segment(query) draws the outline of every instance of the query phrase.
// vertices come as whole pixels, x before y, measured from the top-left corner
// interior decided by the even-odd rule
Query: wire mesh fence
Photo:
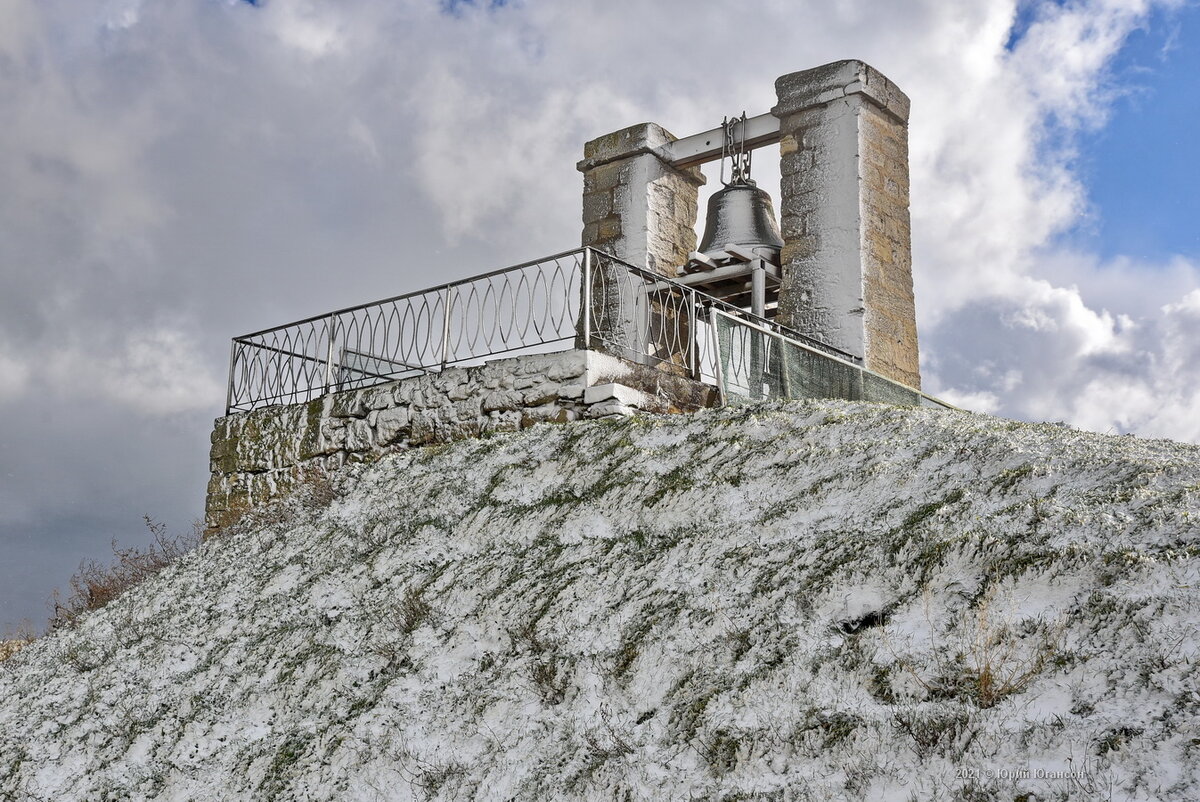
[[[806,343],[721,309],[713,309],[712,316],[713,351],[718,361],[715,371],[725,404],[741,404],[776,399],[835,398],[912,406],[952,407],[936,398],[872,372],[859,365],[813,349]]]

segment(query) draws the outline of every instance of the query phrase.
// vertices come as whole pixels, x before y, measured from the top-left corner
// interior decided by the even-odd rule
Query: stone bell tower
[[[776,81],[777,105],[768,112],[740,122],[739,139],[747,149],[779,144],[782,181],[778,195],[784,245],[776,263],[762,266],[773,289],[769,315],[783,325],[861,359],[866,368],[912,388],[920,387],[911,262],[907,125],[910,101],[891,81],[862,61],[846,60],[782,76]],[[695,259],[698,187],[705,181],[697,166],[722,158],[725,131],[720,128],[678,139],[654,123],[643,123],[588,141],[579,169],[584,173],[583,243],[658,273],[702,286],[703,274],[685,275],[684,266]]]

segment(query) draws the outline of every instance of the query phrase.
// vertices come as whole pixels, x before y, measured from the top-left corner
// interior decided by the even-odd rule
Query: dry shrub
[[[967,700],[982,708],[991,708],[1008,696],[1022,692],[1049,666],[1060,650],[1063,631],[1062,623],[1036,622],[1024,633],[1005,617],[998,621],[992,616],[992,600],[990,593],[978,603],[973,616],[959,632],[957,642],[934,650],[936,670],[927,677],[893,652],[901,666],[934,698]],[[926,599],[926,618],[930,621]]]
[[[8,629],[0,639],[0,662],[8,660],[36,638],[37,634],[30,622],[26,621],[14,629]]]
[[[104,607],[131,587],[158,573],[199,545],[201,528],[198,522],[193,528],[193,532],[181,535],[169,535],[164,524],[157,522],[148,516],[142,516],[152,536],[152,542],[146,547],[119,547],[115,538],[112,542],[113,561],[108,564],[93,560],[84,561],[69,583],[70,590],[64,599],[57,589],[51,598],[52,614],[49,624],[50,631],[73,626],[84,613]]]

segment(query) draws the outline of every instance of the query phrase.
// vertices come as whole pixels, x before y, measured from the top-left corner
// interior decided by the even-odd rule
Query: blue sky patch
[[[1193,78],[1200,73],[1200,7],[1190,5],[1173,12],[1155,11],[1143,28],[1133,31],[1111,66],[1112,81],[1124,90],[1113,106],[1111,118],[1101,129],[1083,133],[1079,139],[1079,175],[1088,188],[1092,214],[1071,235],[1107,258],[1119,255],[1159,262],[1175,255],[1200,258],[1200,195],[1195,186],[1200,174],[1200,161],[1195,153],[1195,132],[1200,126],[1200,83]]]

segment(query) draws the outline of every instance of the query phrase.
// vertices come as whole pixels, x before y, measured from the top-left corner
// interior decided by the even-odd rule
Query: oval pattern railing
[[[721,344],[716,337],[717,312],[800,344],[807,350],[853,364],[856,358],[661,276],[587,247],[436,287],[341,310],[234,338],[231,354],[226,412],[245,411],[268,405],[304,402],[331,392],[358,388],[500,356],[582,347],[602,350],[669,372],[721,386]],[[732,372],[741,352],[725,354],[726,372]]]

